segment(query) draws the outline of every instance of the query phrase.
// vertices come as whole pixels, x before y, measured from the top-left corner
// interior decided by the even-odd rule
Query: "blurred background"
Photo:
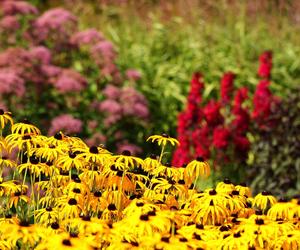
[[[131,1],[127,0],[41,0],[21,1],[5,0],[0,3],[1,8],[0,25],[0,104],[2,109],[11,111],[15,119],[19,121],[26,118],[41,128],[45,134],[52,135],[59,131],[84,138],[89,145],[103,144],[113,152],[121,152],[126,149],[137,155],[145,157],[159,149],[144,141],[149,135],[165,133],[180,140],[181,146],[168,158],[173,165],[181,166],[199,155],[210,161],[214,169],[213,181],[226,177],[251,184],[254,189],[268,189],[277,194],[285,192],[293,196],[300,188],[300,96],[299,89],[300,67],[300,2],[295,0],[219,0],[215,1],[195,0],[162,1],[156,0]]]

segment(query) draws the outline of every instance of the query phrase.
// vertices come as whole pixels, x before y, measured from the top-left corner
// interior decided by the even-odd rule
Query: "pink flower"
[[[82,131],[82,121],[79,119],[74,118],[72,115],[68,114],[63,114],[56,117],[51,121],[51,125],[49,130],[48,133],[49,135],[53,135],[58,132],[61,131],[64,133],[68,134],[79,133]]]
[[[19,21],[18,20],[16,16],[6,16],[2,18],[0,22],[0,27],[4,30],[8,30],[15,31],[19,29],[20,27]]]
[[[99,110],[103,112],[106,112],[110,114],[116,114],[121,115],[122,113],[122,108],[120,104],[116,101],[111,99],[107,99],[107,100],[102,101],[99,106]]]
[[[100,64],[109,62],[113,62],[115,60],[116,56],[116,54],[113,43],[107,40],[99,42],[91,48],[91,53],[93,57],[99,65]]]
[[[141,148],[133,144],[129,143],[127,142],[129,141],[125,141],[121,143],[118,143],[117,146],[117,152],[120,153],[121,153],[126,150],[130,151],[132,155],[137,155],[141,153],[142,152]]]
[[[134,114],[136,116],[140,118],[147,118],[149,116],[149,112],[148,108],[145,104],[139,103],[135,103],[137,104],[134,104],[132,108],[133,108]]]
[[[54,85],[59,92],[61,93],[74,92],[78,92],[82,90],[86,87],[87,83],[86,79],[79,73],[71,69],[63,69],[63,70],[59,76],[54,84]]]
[[[89,146],[91,146],[103,144],[106,142],[107,138],[102,134],[98,132],[97,132],[93,134],[91,138],[85,140],[86,144]]]
[[[105,39],[102,33],[97,31],[98,30],[91,28],[93,29],[90,29],[78,32],[73,35],[70,40],[71,43],[78,46],[87,45],[92,45]]]
[[[133,69],[128,69],[126,72],[126,77],[130,80],[134,81],[138,81],[141,77],[141,73],[137,70]]]
[[[89,123],[87,125],[89,129],[93,131],[94,130],[97,128],[98,124],[99,123],[95,120],[91,120],[87,122]]]
[[[56,77],[61,73],[63,69],[59,67],[51,65],[42,65],[41,68],[42,73],[46,75],[46,76],[50,78],[55,77]]]
[[[105,127],[109,127],[115,124],[122,118],[121,114],[110,114],[109,116],[104,119],[103,123]]]
[[[47,11],[42,15],[36,19],[34,26],[35,30],[35,34],[39,41],[43,41],[53,36],[56,40],[56,42],[60,41],[66,42],[69,40],[69,36],[73,33],[76,28],[77,24],[77,18],[72,14],[68,11],[62,8],[55,8]]]
[[[36,8],[32,5],[31,4],[24,1],[14,1],[6,0],[1,4],[2,10],[2,11],[4,14],[5,15],[10,15],[23,14],[27,15],[28,14],[37,14],[38,12],[37,8]]]
[[[213,145],[218,149],[223,149],[227,148],[229,141],[230,133],[228,129],[222,127],[218,127],[214,129],[213,136]]]
[[[40,64],[50,64],[51,62],[52,54],[51,56],[51,51],[47,48],[43,46],[40,46],[36,47],[32,47],[29,52],[30,57],[32,57],[34,61]]]
[[[19,75],[15,72],[13,70],[7,69],[1,69],[0,72],[0,93],[3,94],[15,94],[20,97],[24,95],[25,93],[25,83],[23,79],[19,77]]]
[[[113,85],[109,84],[108,84],[103,91],[103,93],[107,98],[112,99],[117,99],[119,98],[121,94],[121,90],[117,87]]]

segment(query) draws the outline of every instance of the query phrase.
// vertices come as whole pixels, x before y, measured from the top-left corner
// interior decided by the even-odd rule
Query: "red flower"
[[[236,150],[239,152],[248,152],[248,151],[250,147],[250,143],[247,137],[243,136],[235,136],[234,138],[234,142]]]
[[[228,72],[224,74],[221,80],[221,100],[222,104],[227,104],[231,101],[230,100],[233,90],[233,83],[235,78],[235,74],[232,73],[232,72]]]
[[[269,118],[271,110],[271,106],[273,98],[272,94],[269,88],[270,82],[267,80],[261,80],[257,86],[256,90],[254,94],[253,101],[254,109],[252,115],[254,119],[258,124],[259,125],[263,125],[268,118]]]
[[[220,104],[218,101],[210,100],[207,105],[203,108],[203,112],[208,125],[213,126],[215,126],[223,122],[223,117],[220,112],[221,105]]]
[[[233,113],[235,117],[233,121],[232,122],[233,127],[237,133],[242,133],[248,130],[250,122],[250,117],[249,113],[247,109],[242,107],[243,102],[247,99],[248,96],[247,91],[248,91],[247,88],[242,88],[238,89],[235,95],[233,107],[232,112]]]
[[[230,131],[226,128],[220,127],[218,127],[214,129],[213,134],[213,145],[218,149],[223,149],[227,148],[229,142],[230,136]]]
[[[271,75],[272,63],[272,52],[270,51],[265,51],[265,52],[261,54],[260,59],[259,57],[260,65],[258,71],[258,75],[262,78],[264,78],[269,79]]]

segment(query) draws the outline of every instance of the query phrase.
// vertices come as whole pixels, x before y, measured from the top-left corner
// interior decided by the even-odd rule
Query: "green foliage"
[[[276,125],[267,131],[261,131],[256,137],[252,147],[254,157],[252,166],[249,166],[248,176],[252,183],[252,187],[256,191],[262,188],[266,189],[277,195],[281,195],[285,194],[290,196],[293,195],[298,194],[300,187],[300,107],[300,96],[299,87],[290,92],[278,107],[274,110],[271,119],[276,119]]]
[[[144,74],[141,83],[137,88],[147,96],[150,103],[150,107],[155,123],[152,128],[152,132],[167,131],[171,134],[175,134],[176,118],[178,111],[182,110],[188,90],[188,83],[192,73],[197,70],[204,73],[207,86],[204,94],[205,98],[218,95],[219,80],[223,72],[230,70],[237,74],[237,86],[247,86],[253,90],[258,81],[256,77],[257,65],[257,58],[262,51],[271,48],[274,52],[274,63],[272,88],[276,94],[284,95],[287,89],[297,84],[300,79],[299,68],[300,59],[297,55],[300,51],[300,46],[293,41],[298,34],[290,35],[294,32],[287,24],[281,33],[274,36],[269,26],[261,22],[250,26],[241,18],[235,22],[230,20],[223,25],[210,23],[196,27],[185,23],[179,18],[174,18],[171,22],[164,24],[157,19],[152,19],[152,25],[147,29],[136,20],[130,23],[122,22],[113,23],[105,28],[106,34],[119,48],[119,58],[118,63],[121,68],[137,68]],[[291,39],[284,38],[291,35]]]

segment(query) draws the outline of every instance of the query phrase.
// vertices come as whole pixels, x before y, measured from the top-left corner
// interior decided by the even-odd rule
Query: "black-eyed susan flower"
[[[0,109],[0,130],[2,131],[7,124],[10,124],[11,126],[15,123],[13,121],[11,112],[5,111],[2,109]]]
[[[185,169],[186,179],[191,181],[192,182],[200,177],[208,177],[210,174],[210,167],[208,163],[201,157],[199,157],[195,160],[194,160],[187,165]]]
[[[69,151],[68,153],[61,155],[58,158],[55,162],[56,165],[64,171],[69,171],[74,168],[75,169],[79,170],[83,170],[83,169],[86,164],[86,162],[75,152]]]
[[[253,206],[255,206],[259,208],[260,209],[265,210],[269,207],[276,203],[276,199],[271,193],[267,191],[264,191],[255,196],[253,202]]]
[[[39,129],[30,122],[27,120],[25,119],[21,122],[13,124],[11,130],[12,128],[12,133],[17,134],[24,135],[28,134],[35,135],[40,135],[41,133]]]
[[[267,214],[269,217],[270,218],[274,220],[290,220],[293,218],[294,214],[294,210],[295,204],[292,203],[287,201],[287,200],[282,198],[280,199],[279,199],[277,203],[276,203],[268,210]]]
[[[149,137],[148,137],[147,141],[155,142],[156,141],[159,146],[161,146],[159,145],[166,146],[168,142],[169,143],[174,146],[177,145],[179,145],[179,141],[176,139],[169,136],[168,134],[164,133],[161,135],[153,135]]]

